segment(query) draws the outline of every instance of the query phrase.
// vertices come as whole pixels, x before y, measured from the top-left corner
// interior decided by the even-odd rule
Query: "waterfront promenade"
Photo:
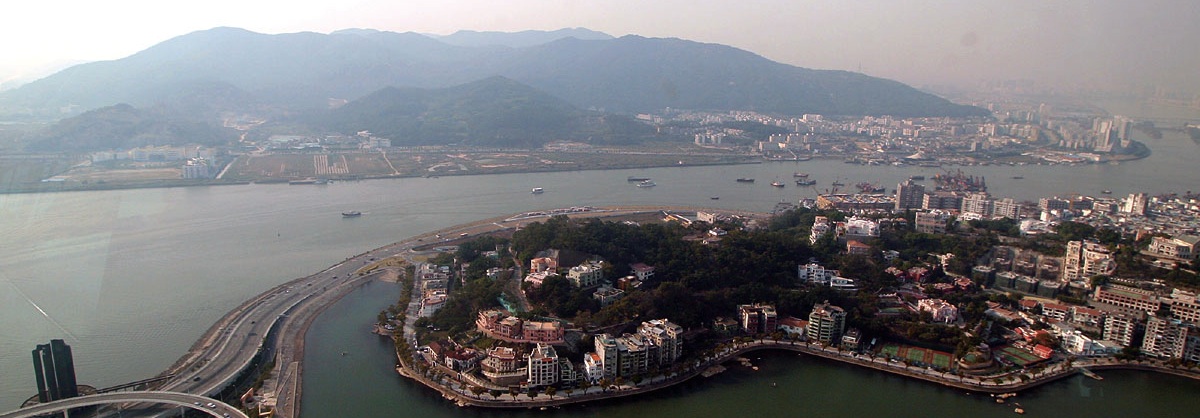
[[[800,342],[762,339],[734,344],[711,356],[686,363],[686,371],[651,377],[637,384],[625,383],[608,388],[592,387],[570,391],[559,391],[553,398],[542,393],[531,398],[527,392],[512,394],[506,391],[496,398],[486,392],[476,396],[464,384],[448,378],[436,382],[411,368],[412,359],[399,358],[401,365],[396,372],[440,392],[444,398],[459,405],[489,408],[532,408],[555,407],[644,394],[685,382],[703,374],[711,367],[732,361],[748,353],[764,350],[789,351],[903,376],[944,386],[973,392],[995,394],[1020,392],[1079,374],[1085,369],[1092,370],[1128,369],[1163,373],[1200,380],[1200,373],[1193,369],[1173,368],[1156,361],[1124,362],[1109,358],[1080,360],[1053,364],[1036,371],[1020,371],[982,376],[962,375],[911,366],[881,357],[872,357],[865,354],[842,351],[835,348]]]

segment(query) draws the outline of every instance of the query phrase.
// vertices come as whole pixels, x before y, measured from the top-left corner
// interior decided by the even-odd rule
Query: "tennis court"
[[[911,364],[932,366],[942,368],[949,368],[952,363],[953,359],[951,354],[944,352],[912,346],[892,344],[887,344],[880,349],[881,354],[892,357],[906,360]]]
[[[1012,346],[1004,346],[996,351],[997,354],[1003,357],[1010,362],[1018,366],[1023,367],[1046,360],[1028,351]]]

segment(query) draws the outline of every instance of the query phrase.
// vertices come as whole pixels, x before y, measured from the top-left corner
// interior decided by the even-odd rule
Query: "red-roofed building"
[[[847,254],[854,255],[868,255],[871,250],[871,246],[856,240],[849,240],[846,244],[846,248]]]
[[[778,320],[778,329],[786,334],[790,337],[794,336],[804,338],[809,321],[798,318],[789,316]]]
[[[1071,307],[1071,322],[1089,326],[1099,326],[1103,323],[1104,315],[1102,311],[1096,309],[1078,306]]]
[[[1043,315],[1048,318],[1056,319],[1061,321],[1065,321],[1071,308],[1069,306],[1055,303],[1042,303]]]
[[[1027,311],[1035,308],[1041,304],[1037,300],[1029,299],[1023,299],[1019,301],[1020,310]]]
[[[1047,346],[1041,344],[1037,344],[1033,349],[1033,353],[1044,359],[1047,359],[1051,357],[1053,353],[1053,349]]]

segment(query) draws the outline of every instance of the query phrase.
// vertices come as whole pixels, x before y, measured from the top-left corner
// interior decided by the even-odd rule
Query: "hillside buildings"
[[[564,328],[561,323],[551,321],[547,322],[529,321],[510,315],[505,311],[497,310],[486,310],[478,313],[476,323],[477,329],[492,338],[514,343],[536,343],[563,344]]]

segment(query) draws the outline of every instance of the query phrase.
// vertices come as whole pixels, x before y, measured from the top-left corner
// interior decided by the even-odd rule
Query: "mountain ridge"
[[[740,48],[673,38],[649,38],[631,35],[608,39],[579,39],[572,36],[524,47],[453,45],[425,35],[358,29],[324,34],[309,32],[268,35],[237,28],[222,27],[180,35],[122,59],[78,65],[15,89],[0,92],[0,108],[53,115],[65,106],[78,105],[83,111],[124,102],[143,107],[158,104],[181,86],[203,83],[222,84],[254,98],[260,104],[295,110],[323,108],[330,98],[354,100],[388,86],[443,88],[500,75],[549,93],[583,109],[593,108],[625,113],[648,113],[667,107],[704,110],[751,110],[781,114],[817,113],[831,115],[960,116],[987,114],[979,108],[957,105],[897,82],[844,71],[814,70],[775,62]],[[211,112],[229,105],[217,102]]]

